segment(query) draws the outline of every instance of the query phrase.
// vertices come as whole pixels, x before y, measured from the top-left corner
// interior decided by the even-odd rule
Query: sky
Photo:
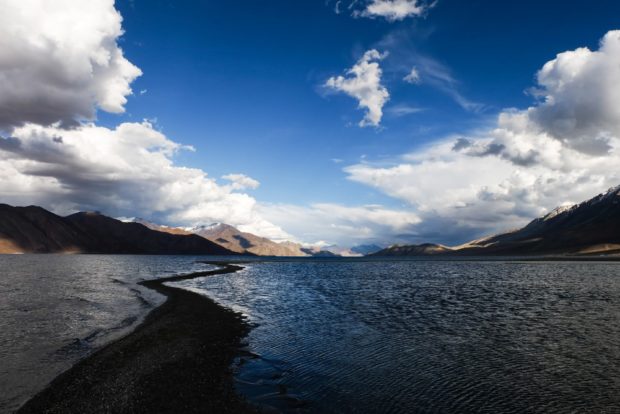
[[[620,31],[620,3],[613,1],[570,1],[342,0],[254,1],[116,0],[0,0],[0,202],[16,205],[38,204],[59,214],[95,209],[114,217],[140,217],[168,225],[185,226],[223,222],[272,239],[342,245],[436,242],[451,245],[520,226],[556,207],[580,202],[620,183]]]

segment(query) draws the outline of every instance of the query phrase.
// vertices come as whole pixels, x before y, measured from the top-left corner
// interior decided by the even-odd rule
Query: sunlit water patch
[[[182,282],[184,286],[197,290],[246,315],[255,326],[249,335],[247,352],[237,359],[237,389],[257,404],[287,412],[402,412],[618,412],[620,408],[620,265],[615,263],[533,262],[338,262],[333,260],[301,263],[253,263],[241,272]]]

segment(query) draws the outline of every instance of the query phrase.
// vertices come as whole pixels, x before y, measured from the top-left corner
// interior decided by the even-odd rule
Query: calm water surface
[[[348,413],[353,412],[552,412],[620,412],[620,263],[507,262],[347,261],[320,260],[316,261],[251,263],[241,272],[182,282],[182,286],[212,297],[224,305],[245,313],[255,326],[248,338],[247,353],[239,357],[235,365],[238,390],[256,403],[286,412]],[[141,280],[206,269],[192,257],[122,256],[40,256],[0,256],[0,412],[10,412],[69,366],[98,347],[130,331],[163,298],[136,283]]]
[[[257,327],[249,335],[249,348],[255,355],[238,360],[238,389],[256,402],[285,411],[346,413],[351,412],[491,412],[620,412],[620,263],[534,262],[329,262],[305,263],[256,263],[237,273],[184,282],[185,286],[201,291],[223,304],[244,312]]]

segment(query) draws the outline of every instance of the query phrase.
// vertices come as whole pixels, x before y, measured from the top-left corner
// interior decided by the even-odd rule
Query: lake
[[[234,363],[237,390],[255,403],[285,412],[543,412],[614,412],[620,410],[620,262],[579,262],[337,260],[336,259],[252,262],[239,272],[176,283],[245,314],[254,327],[247,338],[247,347]],[[10,412],[69,366],[104,344],[130,332],[152,308],[164,301],[161,296],[135,283],[141,280],[203,270],[210,266],[196,262],[207,258],[175,256],[96,256],[26,255],[0,257],[0,412]]]

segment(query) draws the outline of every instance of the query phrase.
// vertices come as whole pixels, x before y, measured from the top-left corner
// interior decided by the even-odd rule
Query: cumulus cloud
[[[485,132],[471,136],[450,137],[403,156],[400,162],[389,166],[376,166],[366,162],[345,168],[351,180],[369,185],[391,196],[408,202],[422,220],[416,228],[422,238],[434,238],[443,241],[463,241],[470,237],[522,225],[532,218],[543,214],[557,206],[579,202],[620,183],[620,108],[620,93],[617,87],[620,81],[620,31],[611,31],[604,36],[597,51],[582,48],[562,53],[544,65],[537,75],[536,95],[540,101],[525,110],[505,110],[500,113],[495,127]]]
[[[529,110],[528,117],[533,121],[546,133],[576,149],[585,153],[598,154],[606,152],[609,148],[605,143],[612,137],[620,137],[620,89],[616,86],[620,84],[620,31],[616,30],[607,33],[601,41],[599,50],[592,51],[587,48],[582,48],[558,54],[556,58],[546,63],[537,75],[539,87],[533,90],[543,103]]]
[[[354,16],[368,17],[372,18],[379,17],[384,18],[389,21],[398,21],[403,20],[409,17],[417,17],[423,15],[428,8],[429,7],[418,0],[371,0],[362,11],[354,11]]]
[[[358,107],[367,109],[364,119],[359,124],[360,127],[371,126],[379,126],[383,113],[383,107],[389,99],[389,92],[381,83],[382,70],[378,62],[387,57],[385,53],[381,54],[376,49],[372,49],[365,52],[355,65],[347,71],[347,77],[342,76],[332,77],[327,80],[325,86],[336,91],[343,92],[352,97],[358,100]]]
[[[583,48],[558,54],[556,58],[546,63],[537,74],[538,86],[531,90],[539,100],[538,104],[523,111],[506,110],[499,115],[497,127],[490,135],[494,138],[487,146],[491,151],[518,165],[542,164],[550,168],[566,168],[570,159],[571,165],[600,157],[613,156],[620,134],[620,92],[616,86],[620,83],[620,31],[610,31],[601,40],[599,49],[595,51]]]
[[[241,174],[231,174],[226,177],[233,185],[221,185],[200,169],[177,166],[173,160],[174,155],[185,147],[169,139],[147,122],[139,123],[124,123],[113,129],[87,124],[69,130],[28,124],[15,129],[10,139],[0,139],[0,191],[3,201],[12,204],[39,204],[64,214],[80,210],[100,210],[112,216],[138,216],[156,219],[163,223],[188,226],[213,222],[225,222],[266,237],[283,238],[290,237],[279,227],[266,220],[258,213],[256,199],[237,190],[257,187],[259,182]]]
[[[98,108],[111,113],[123,112],[127,98],[132,92],[129,84],[141,74],[141,70],[127,60],[117,42],[122,33],[121,16],[115,8],[113,0],[76,1],[72,0],[4,0],[0,17],[0,129],[7,131],[30,122],[47,126],[58,122],[63,126],[75,126],[80,120],[93,120]]]

